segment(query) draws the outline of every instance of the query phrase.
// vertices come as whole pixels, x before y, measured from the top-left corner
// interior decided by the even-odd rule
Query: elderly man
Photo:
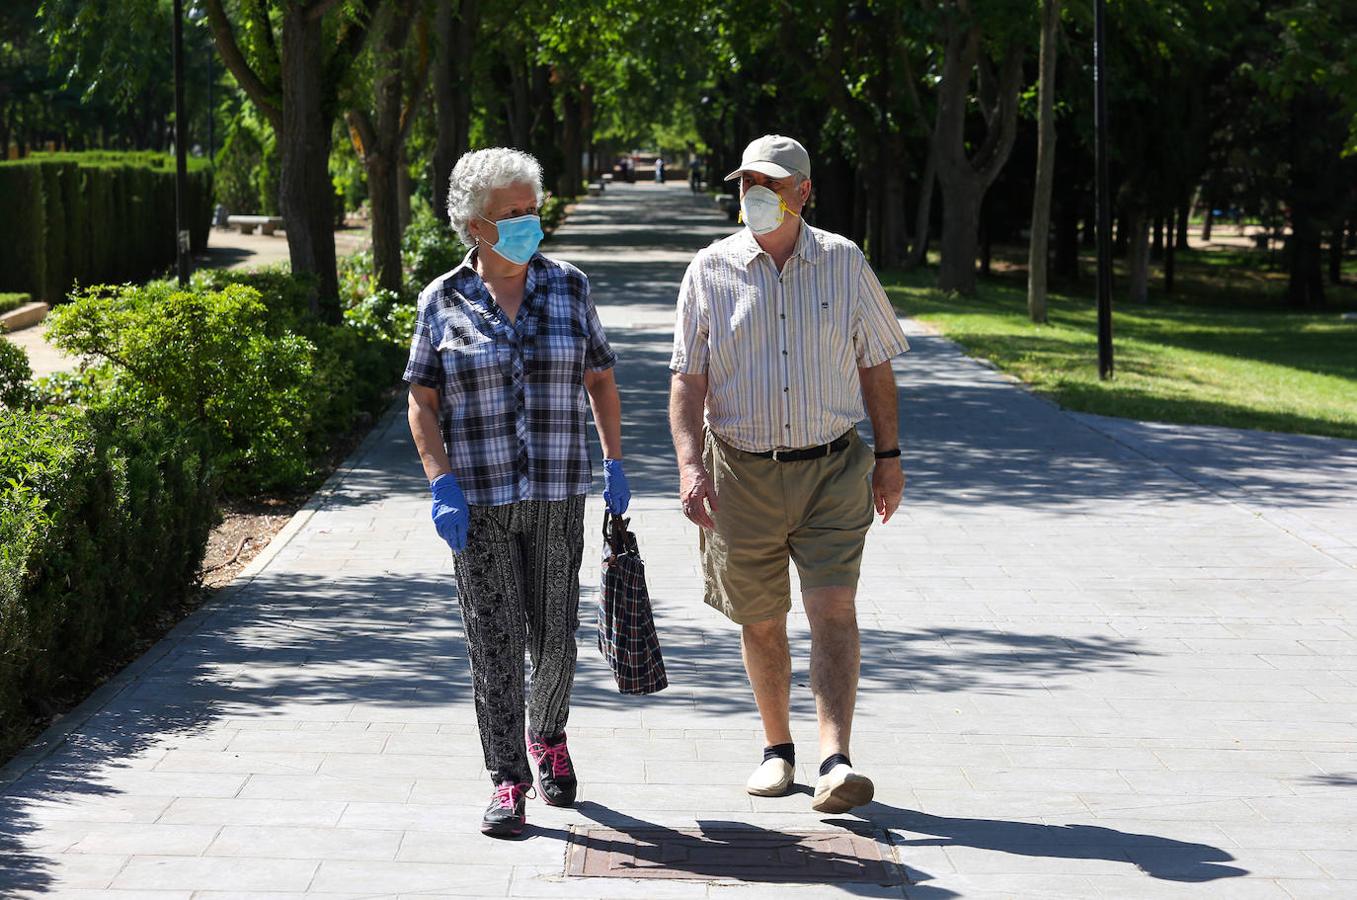
[[[810,680],[818,711],[820,773],[811,807],[820,812],[842,812],[872,800],[872,780],[853,768],[848,755],[860,660],[855,596],[864,541],[874,508],[885,524],[900,503],[904,485],[897,431],[896,387],[890,361],[909,347],[880,284],[855,243],[804,223],[801,215],[811,195],[809,156],[792,138],[769,134],[752,142],[728,180],[740,178],[742,230],[699,252],[687,269],[680,291],[671,372],[670,418],[680,472],[680,496],[685,516],[699,526],[706,602],[742,626],[743,659],[762,720],[767,746],[746,790],[760,796],[784,795],[794,779],[794,751],[789,722],[791,667],[785,620],[792,605],[788,561],[796,563],[812,638]],[[874,450],[863,443],[855,431],[865,403],[874,434]]]

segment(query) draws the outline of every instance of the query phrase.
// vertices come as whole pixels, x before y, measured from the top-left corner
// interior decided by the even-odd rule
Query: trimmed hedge
[[[78,153],[35,154],[22,160],[0,162],[0,291],[21,291],[55,304],[63,301],[74,283],[141,281],[161,273],[176,261],[174,158],[160,153]],[[193,250],[206,248],[212,209],[212,172],[205,160],[190,160],[186,208]]]
[[[26,293],[8,293],[0,292],[0,313],[9,312],[31,302],[31,296]]]
[[[215,514],[214,488],[200,434],[166,419],[106,407],[95,411],[67,408],[50,411],[0,410],[0,758],[28,737],[28,723],[45,708],[67,678],[87,684],[107,661],[125,654],[128,644],[157,614],[181,600],[194,581]]]

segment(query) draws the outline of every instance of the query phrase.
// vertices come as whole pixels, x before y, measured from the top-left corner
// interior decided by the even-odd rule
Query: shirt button
[[[782,355],[787,355],[788,350],[787,352],[785,349],[781,351],[782,353]]]
[[[787,392],[789,392],[789,388],[788,387],[784,387],[784,393]]]
[[[786,317],[786,315],[784,314],[780,314],[780,318],[783,319],[787,318]]]

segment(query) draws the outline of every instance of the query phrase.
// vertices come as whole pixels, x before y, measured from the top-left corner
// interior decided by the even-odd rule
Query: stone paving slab
[[[526,839],[508,844],[481,838],[475,826],[487,797],[448,555],[428,525],[426,491],[399,405],[239,581],[32,746],[0,775],[0,895],[83,897],[842,897],[1357,897],[1357,519],[1357,453],[1352,442],[1129,422],[1065,413],[908,321],[914,351],[897,361],[909,487],[897,518],[870,533],[859,601],[864,663],[853,758],[878,779],[877,801],[852,816],[821,817],[808,810],[815,751],[804,615],[792,613],[798,789],[786,798],[750,798],[741,789],[762,742],[739,657],[738,632],[701,604],[695,530],[680,517],[665,408],[675,288],[692,251],[729,231],[724,218],[681,186],[635,185],[586,200],[547,249],[589,272],[605,325],[619,352],[633,521],[644,555],[672,687],[653,698],[619,697],[593,643],[601,500],[589,498],[579,669],[569,735],[582,777],[581,802],[571,811],[532,803]],[[886,828],[911,885],[648,883],[563,875],[570,829],[861,828]]]

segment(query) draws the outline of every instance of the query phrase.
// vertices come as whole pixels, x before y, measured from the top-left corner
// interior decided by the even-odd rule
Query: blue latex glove
[[[432,517],[437,533],[449,546],[454,553],[461,552],[466,545],[469,516],[469,509],[463,493],[454,475],[445,473],[434,480],[429,487],[433,496]]]
[[[604,487],[603,498],[607,509],[611,514],[621,515],[627,510],[631,495],[627,480],[623,470],[622,461],[617,459],[604,459]]]

